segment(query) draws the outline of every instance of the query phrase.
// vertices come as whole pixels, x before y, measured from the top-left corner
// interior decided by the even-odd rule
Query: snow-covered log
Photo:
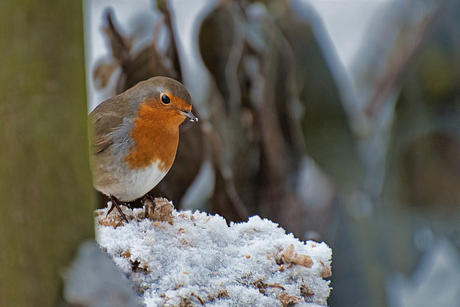
[[[217,215],[212,216],[202,212],[176,211],[170,202],[162,198],[156,198],[154,212],[152,203],[147,202],[143,209],[134,209],[122,208],[130,223],[125,223],[115,209],[107,216],[107,209],[96,210],[97,241],[133,283],[142,303],[149,306],[325,306],[330,292],[329,281],[323,279],[331,275],[331,250],[326,244],[311,241],[303,242],[298,240],[271,221],[255,216],[243,223],[231,223],[229,227],[223,217]]]

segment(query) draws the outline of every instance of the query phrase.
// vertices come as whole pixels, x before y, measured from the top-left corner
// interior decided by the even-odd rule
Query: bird
[[[124,92],[100,103],[89,115],[89,119],[93,134],[92,142],[91,163],[93,178],[93,185],[95,189],[108,196],[112,204],[108,214],[116,207],[124,221],[129,222],[119,206],[141,198],[152,198],[147,193],[163,179],[173,164],[176,155],[179,139],[179,126],[186,118],[195,123],[199,120],[192,112],[192,100],[187,90],[179,81],[163,76],[157,76],[140,82]]]

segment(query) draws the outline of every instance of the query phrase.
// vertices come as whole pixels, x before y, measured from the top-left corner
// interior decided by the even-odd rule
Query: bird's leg
[[[145,211],[145,217],[151,219],[154,217],[155,209],[155,205],[154,198],[148,193],[143,196],[141,201]]]
[[[151,195],[147,193],[148,194],[146,194],[143,196],[141,201],[143,206],[145,206],[146,201],[148,201],[148,200],[152,202],[153,206],[155,206],[154,197]]]
[[[112,195],[109,196],[109,197],[111,201],[112,205],[107,214],[107,217],[115,207],[123,219],[128,223],[129,223],[125,215],[122,211],[120,207],[120,204],[118,203],[118,199]]]

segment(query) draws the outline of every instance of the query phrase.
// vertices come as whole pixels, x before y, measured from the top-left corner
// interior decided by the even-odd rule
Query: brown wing
[[[93,140],[92,138],[93,153],[98,153],[102,151],[112,144],[112,142],[107,136],[114,129],[123,123],[124,117],[129,116],[129,107],[125,98],[124,100],[120,94],[103,102],[92,111],[89,116],[93,131]]]

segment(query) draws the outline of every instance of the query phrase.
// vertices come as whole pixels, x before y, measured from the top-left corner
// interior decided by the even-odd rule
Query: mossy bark
[[[81,1],[61,1],[55,0],[29,1],[2,0],[0,5],[0,116],[0,301],[2,306],[51,306],[56,304],[62,284],[61,275],[81,240],[94,235],[92,212],[94,203],[88,157],[86,92],[85,88],[82,5]]]

